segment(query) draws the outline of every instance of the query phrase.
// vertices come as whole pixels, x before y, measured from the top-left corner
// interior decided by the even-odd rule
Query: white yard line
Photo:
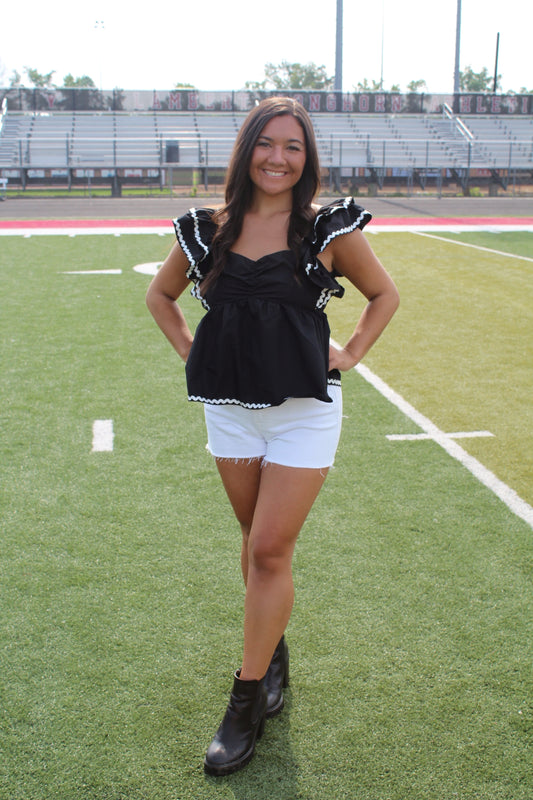
[[[420,434],[390,434],[385,437],[391,441],[409,441],[426,440],[432,438],[431,434],[422,433]],[[445,434],[451,439],[472,438],[493,437],[492,433],[488,431],[474,431],[470,432],[457,432]]]
[[[354,368],[361,376],[375,388],[390,402],[422,429],[428,438],[436,442],[450,455],[458,461],[468,470],[484,485],[488,488],[516,515],[533,528],[533,508],[527,503],[512,489],[504,483],[472,456],[465,451],[453,438],[453,434],[447,434],[440,430],[433,422],[423,415],[367,367],[361,363]]]
[[[420,229],[411,231],[417,235],[441,241],[449,244],[453,244],[478,250],[524,261],[533,262],[533,258],[514,254],[489,248],[439,236],[435,234],[421,231]]]
[[[61,274],[70,275],[122,275],[122,269],[103,269],[101,270],[88,270],[66,271]]]
[[[112,419],[106,419],[104,420],[95,420],[93,423],[93,429],[92,452],[109,452],[113,451],[113,442],[114,438],[113,423]]]
[[[120,227],[98,228],[85,227],[73,228],[38,228],[32,227],[30,222],[27,228],[4,228],[0,229],[0,236],[21,236],[24,238],[30,238],[34,236],[66,236],[73,238],[77,236],[100,235],[114,236],[116,237],[129,234],[146,234],[162,236],[173,235],[173,231],[169,225],[165,228],[159,226],[147,227]]]

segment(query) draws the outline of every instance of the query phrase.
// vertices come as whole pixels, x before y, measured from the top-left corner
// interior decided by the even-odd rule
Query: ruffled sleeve
[[[334,270],[330,273],[320,261],[318,257],[334,237],[351,232],[357,228],[361,229],[371,220],[371,214],[360,206],[356,204],[352,197],[348,197],[323,206],[318,210],[311,233],[304,239],[302,251],[305,272],[310,281],[322,290],[317,302],[317,308],[325,308],[330,298],[334,296],[340,298],[344,295],[344,287],[335,280],[340,274]]]
[[[210,253],[210,246],[217,227],[212,219],[214,210],[206,208],[191,208],[182,216],[173,220],[176,235],[177,239],[189,262],[190,266],[187,275],[191,280],[200,281],[205,277],[208,269],[202,268],[202,264]]]
[[[355,203],[353,197],[349,197],[335,201],[320,208],[315,219],[311,243],[313,255],[319,255],[335,237],[352,232],[357,228],[362,230],[372,218],[371,214],[362,207]]]

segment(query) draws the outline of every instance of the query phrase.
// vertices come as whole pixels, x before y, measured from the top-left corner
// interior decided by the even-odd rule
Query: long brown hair
[[[222,272],[226,255],[241,233],[244,217],[252,202],[254,185],[249,175],[251,159],[257,140],[265,126],[275,116],[292,115],[303,128],[306,150],[306,161],[301,178],[293,188],[293,203],[289,221],[288,238],[289,248],[298,254],[301,242],[310,229],[315,216],[312,203],[320,187],[320,168],[316,141],[311,119],[301,104],[291,98],[273,97],[262,100],[246,117],[236,139],[227,172],[225,192],[225,206],[214,214],[214,221],[219,225],[212,241],[213,265],[202,288],[212,284]]]

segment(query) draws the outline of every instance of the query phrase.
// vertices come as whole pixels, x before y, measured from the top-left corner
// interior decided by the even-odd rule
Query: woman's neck
[[[292,210],[293,199],[292,192],[273,196],[264,194],[263,192],[255,192],[251,205],[247,212],[266,219],[281,214],[285,214],[289,215]]]

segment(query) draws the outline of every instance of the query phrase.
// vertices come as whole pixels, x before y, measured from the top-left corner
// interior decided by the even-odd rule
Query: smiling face
[[[301,177],[306,163],[306,148],[304,132],[299,122],[290,114],[284,114],[273,118],[265,125],[255,144],[250,164],[249,174],[256,191],[271,196],[277,196],[292,192],[292,188],[297,184]]]

